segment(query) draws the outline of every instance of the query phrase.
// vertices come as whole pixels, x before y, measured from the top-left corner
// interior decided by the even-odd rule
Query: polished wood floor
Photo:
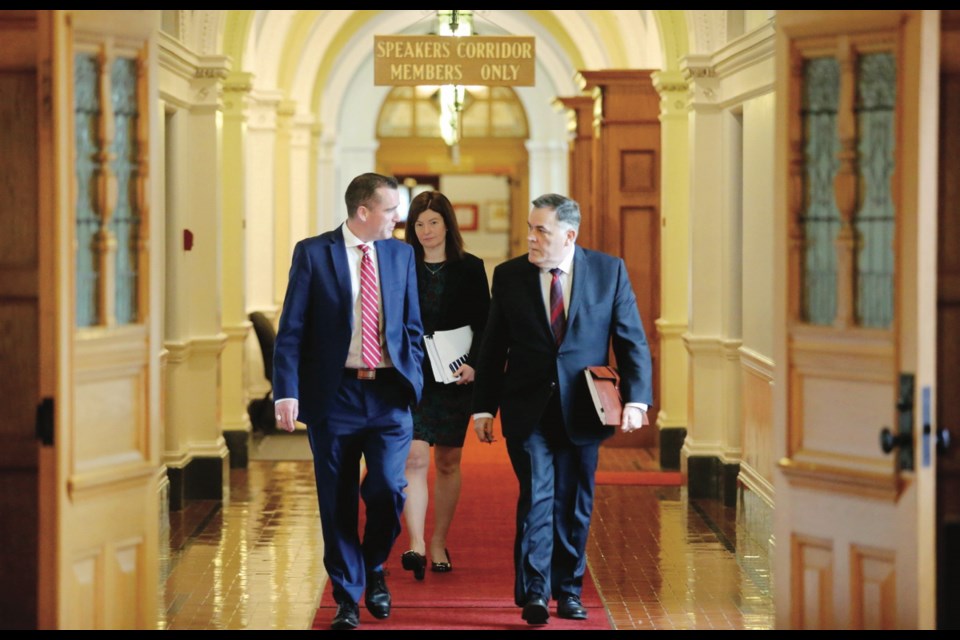
[[[169,553],[162,558],[163,610],[158,612],[157,628],[175,630],[259,629],[310,629],[325,582],[321,554],[322,546],[312,467],[308,460],[251,460],[247,468],[230,471],[230,497],[223,501],[193,501],[169,516]],[[752,549],[737,510],[713,500],[689,500],[685,487],[598,485],[587,560],[614,629],[681,630],[772,630],[774,619],[769,562],[765,554]],[[657,469],[656,450],[603,448],[600,469],[613,471]]]

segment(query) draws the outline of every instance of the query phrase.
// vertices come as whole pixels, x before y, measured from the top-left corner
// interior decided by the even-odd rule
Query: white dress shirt
[[[351,340],[345,367],[361,369],[367,368],[362,359],[362,340],[360,286],[360,264],[363,254],[358,247],[363,244],[367,244],[370,248],[369,255],[374,265],[378,290],[380,291],[379,267],[374,243],[364,243],[351,232],[349,228],[345,222],[342,226],[351,280],[351,289],[353,301],[353,319]],[[381,348],[381,361],[378,367],[393,366],[383,342],[383,324],[384,320],[382,296],[378,296]]]

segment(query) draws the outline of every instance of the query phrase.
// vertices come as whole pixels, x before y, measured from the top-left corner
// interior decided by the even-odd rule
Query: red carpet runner
[[[425,579],[419,582],[400,566],[400,554],[408,548],[406,530],[401,534],[386,565],[388,586],[392,595],[392,614],[387,620],[376,620],[360,603],[360,630],[440,629],[449,630],[508,630],[531,629],[558,630],[611,630],[605,609],[588,570],[581,600],[590,613],[586,621],[565,620],[555,616],[555,603],[551,602],[551,616],[547,625],[533,627],[525,623],[513,601],[513,566],[512,557],[517,487],[502,438],[491,445],[480,444],[471,429],[468,433],[463,455],[461,496],[449,537],[449,552],[453,571],[449,573],[431,573],[428,565]],[[313,624],[314,629],[328,629],[336,609],[328,582]],[[431,510],[427,517],[427,536],[432,532],[432,495]]]
[[[595,475],[595,482],[596,486],[607,485],[650,486],[682,486],[682,476],[680,472],[662,471],[598,471]]]

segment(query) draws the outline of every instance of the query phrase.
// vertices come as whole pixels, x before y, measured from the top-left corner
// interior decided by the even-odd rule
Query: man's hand
[[[496,440],[493,433],[493,418],[476,418],[474,421],[474,427],[480,442],[491,443],[495,442]]]
[[[298,416],[298,399],[284,399],[275,403],[275,415],[278,429],[292,433],[296,427],[295,423]]]
[[[622,411],[621,432],[628,433],[639,430],[644,426],[645,420],[644,421],[645,413],[641,408],[633,406],[625,406]]]

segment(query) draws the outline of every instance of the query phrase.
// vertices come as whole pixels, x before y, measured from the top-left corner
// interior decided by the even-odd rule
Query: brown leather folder
[[[620,378],[616,369],[611,366],[589,366],[584,371],[586,383],[598,418],[602,426],[618,427],[621,423],[623,403],[619,390]],[[643,418],[643,425],[649,424],[645,412]]]

